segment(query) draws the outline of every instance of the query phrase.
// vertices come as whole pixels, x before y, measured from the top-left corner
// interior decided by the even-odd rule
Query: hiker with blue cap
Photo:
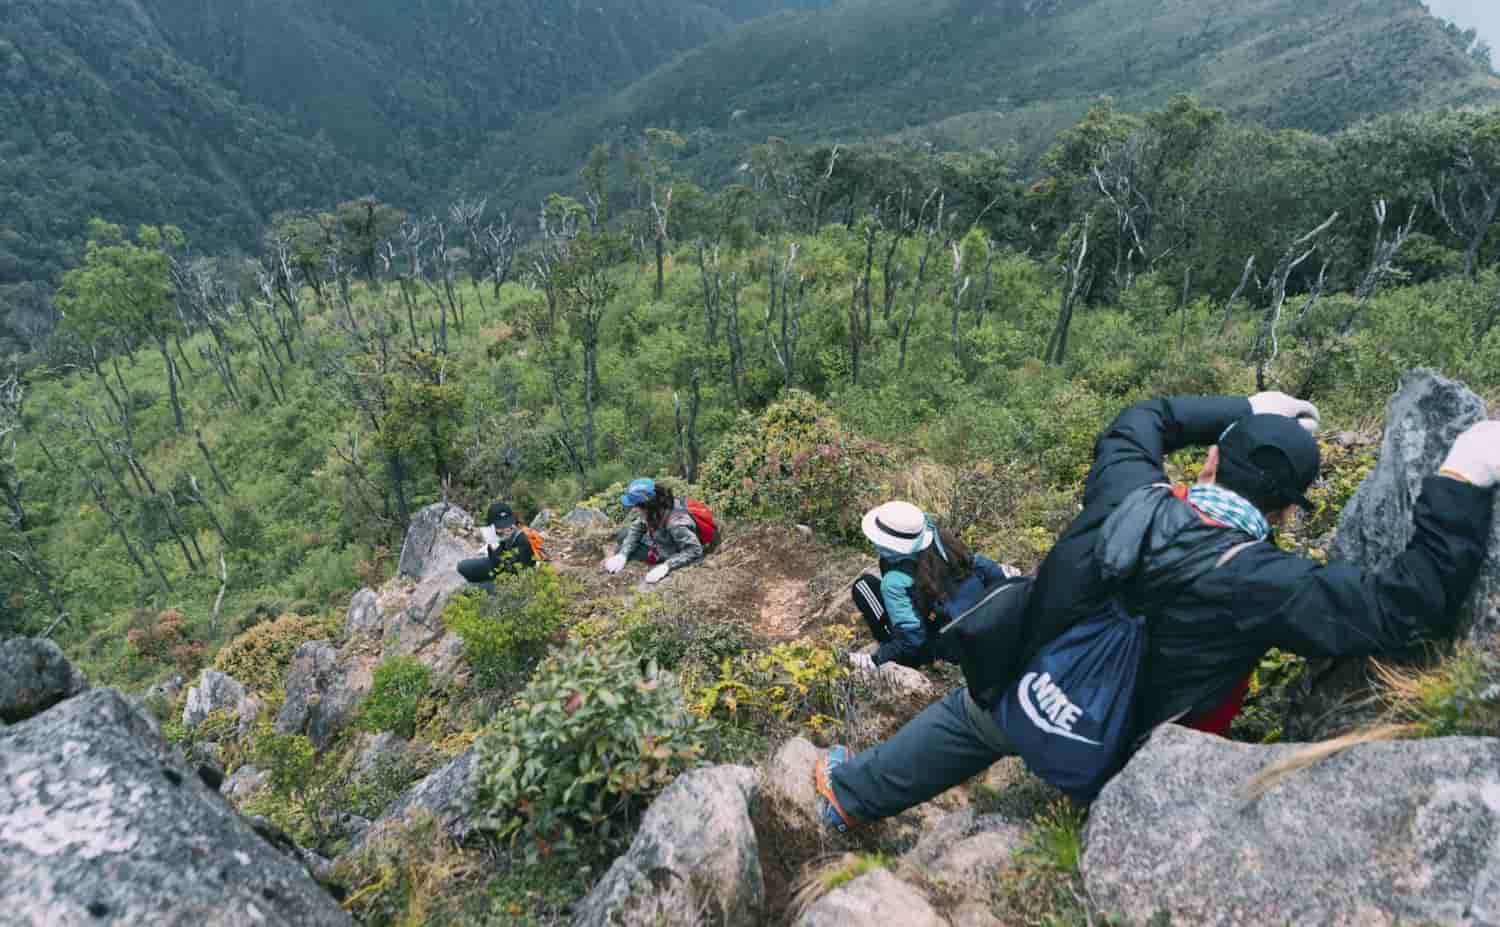
[[[648,478],[638,478],[630,483],[620,498],[621,505],[636,514],[617,552],[605,560],[604,569],[611,574],[619,573],[629,561],[640,561],[652,566],[644,580],[649,584],[658,583],[674,570],[683,568],[703,559],[706,545],[702,535],[712,523],[712,517],[701,503],[696,504],[700,511],[693,511],[694,502],[677,499],[671,489]]]
[[[854,651],[848,659],[858,668],[873,669],[888,662],[916,668],[942,657],[937,646],[937,629],[975,604],[987,591],[1007,578],[1005,569],[987,558],[972,553],[955,535],[937,525],[913,503],[896,500],[879,505],[865,514],[861,528],[879,555],[879,577],[866,575],[857,580],[850,594],[880,645],[873,655]]]

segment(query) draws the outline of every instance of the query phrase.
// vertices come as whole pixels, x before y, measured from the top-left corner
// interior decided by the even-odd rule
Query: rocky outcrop
[[[465,540],[474,530],[474,524],[469,515],[460,508],[440,502],[425,507],[414,514],[405,537],[398,565],[398,575],[419,580],[442,572],[453,573],[459,560],[470,555],[470,547]]]
[[[54,642],[44,638],[11,638],[0,642],[0,724],[22,721],[88,688],[88,681],[67,659]]]
[[[950,927],[949,921],[939,915],[920,892],[885,869],[878,869],[859,877],[829,892],[806,910],[793,923],[795,927],[863,927],[874,924],[908,927]]]
[[[369,660],[344,659],[328,641],[308,641],[294,652],[287,677],[286,696],[275,723],[276,732],[304,734],[320,749],[326,747],[351,719],[358,704],[372,687],[373,675]]]
[[[1374,571],[1386,567],[1405,550],[1412,534],[1412,516],[1424,479],[1436,474],[1456,437],[1471,425],[1486,418],[1485,403],[1462,384],[1424,369],[1406,374],[1386,410],[1386,427],[1377,464],[1342,511],[1330,558]],[[1367,660],[1313,661],[1285,724],[1290,738],[1314,740],[1336,735],[1369,719]],[[1498,516],[1491,529],[1490,554],[1465,610],[1461,626],[1472,640],[1489,648],[1500,633],[1500,520]]]
[[[933,878],[961,886],[976,886],[992,880],[1010,867],[1017,850],[1024,846],[1028,833],[1026,828],[999,814],[977,814],[971,809],[951,813],[939,819],[923,833],[917,844],[902,857],[903,864],[917,867]]]
[[[1094,803],[1088,825],[1083,871],[1090,896],[1099,908],[1141,923],[1162,910],[1176,923],[1201,925],[1316,924],[1380,927],[1399,924],[1466,925],[1500,923],[1500,740],[1464,738],[1373,743],[1355,747],[1283,778],[1258,799],[1247,798],[1243,788],[1252,775],[1297,746],[1264,747],[1234,743],[1169,725],[1161,727]]]
[[[223,799],[208,789],[119,692],[103,689],[85,692],[0,733],[0,860],[0,907],[8,924],[148,924],[166,927],[235,927],[270,924],[347,925],[352,921],[298,863],[270,847]]]
[[[245,687],[233,677],[214,669],[207,669],[202,672],[197,685],[189,688],[183,710],[182,724],[190,730],[197,727],[212,713],[218,711],[229,711],[238,712],[247,695]]]
[[[241,806],[249,799],[266,787],[270,780],[269,773],[258,769],[251,764],[242,764],[222,782],[219,789],[221,794],[237,807]]]
[[[581,506],[575,508],[560,519],[561,524],[576,531],[606,531],[612,526],[610,520],[604,511],[594,508]]]
[[[420,814],[429,814],[435,818],[448,838],[459,845],[473,832],[478,783],[478,751],[472,747],[410,788],[352,844],[345,856],[351,856],[379,837],[410,822]]]
[[[756,833],[749,814],[757,779],[754,769],[735,766],[716,766],[691,771],[680,776],[650,806],[628,851],[618,858],[576,910],[573,927],[694,927],[700,923],[722,927],[755,927],[761,923],[765,897]]]
[[[384,630],[384,618],[376,591],[372,589],[367,588],[359,591],[353,597],[346,615],[343,627],[345,639],[351,642],[362,641],[378,641],[382,638]]]

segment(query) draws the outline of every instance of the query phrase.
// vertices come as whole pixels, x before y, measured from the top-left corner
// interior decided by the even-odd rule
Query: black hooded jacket
[[[1309,657],[1360,655],[1400,648],[1453,633],[1457,612],[1484,559],[1493,492],[1440,476],[1426,481],[1414,511],[1414,534],[1405,552],[1378,573],[1346,565],[1320,565],[1260,542],[1237,530],[1208,524],[1165,487],[1164,456],[1182,447],[1213,444],[1226,427],[1251,412],[1247,399],[1186,397],[1153,400],[1125,410],[1097,442],[1082,511],[1043,562],[1028,604],[1028,637],[1018,662],[1116,594],[1149,621],[1150,634],[1142,691],[1145,725],[1215,709],[1273,646]],[[1221,565],[1224,555],[1237,547],[1243,548]]]

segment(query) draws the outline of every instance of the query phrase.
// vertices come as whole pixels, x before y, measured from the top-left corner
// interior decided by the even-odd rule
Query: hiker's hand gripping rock
[[[1494,487],[1500,480],[1500,421],[1491,420],[1478,423],[1472,426],[1459,436],[1448,453],[1440,472],[1484,488]]]
[[[859,652],[851,652],[849,655],[849,662],[856,669],[874,672],[878,668],[871,655]]]
[[[1320,426],[1318,409],[1310,402],[1293,397],[1281,392],[1267,391],[1248,397],[1253,414],[1281,415],[1295,419],[1304,429],[1316,435]]]
[[[604,560],[604,569],[608,572],[612,574],[620,572],[624,568],[626,561],[626,557],[622,554],[618,553]]]
[[[646,574],[645,581],[648,584],[654,584],[665,578],[670,572],[670,565],[664,563],[655,567]]]

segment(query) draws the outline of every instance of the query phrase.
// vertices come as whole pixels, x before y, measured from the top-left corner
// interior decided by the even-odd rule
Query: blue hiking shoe
[[[849,760],[852,755],[847,747],[842,745],[835,745],[820,757],[815,768],[815,789],[818,795],[817,803],[822,821],[826,827],[840,834],[847,833],[848,829],[859,822],[844,812],[839,803],[832,784],[831,777],[832,771]]]

